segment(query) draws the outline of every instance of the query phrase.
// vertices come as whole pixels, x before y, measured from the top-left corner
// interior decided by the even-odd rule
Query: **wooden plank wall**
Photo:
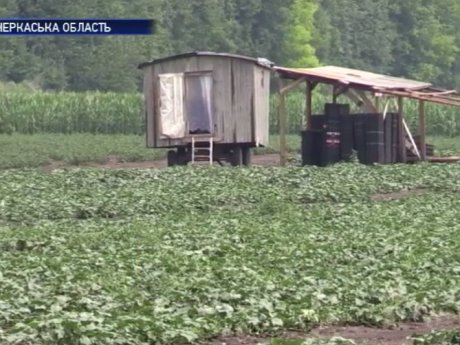
[[[233,81],[231,86],[232,104],[232,115],[233,121],[229,122],[230,126],[224,128],[224,140],[228,142],[249,143],[253,141],[252,120],[254,116],[254,75],[253,68],[254,64],[250,62],[242,60],[232,59],[232,75]]]
[[[268,146],[269,142],[269,107],[270,85],[270,71],[266,69],[256,66],[254,66],[254,108],[255,110],[253,115],[254,117],[253,121],[254,125],[254,136],[253,140],[255,143],[258,139],[258,143],[263,146]]]
[[[207,56],[199,56],[167,61],[145,68],[144,87],[144,93],[146,98],[147,128],[147,147],[168,147],[182,144],[182,140],[160,139],[159,134],[157,112],[159,108],[158,81],[158,75],[164,73],[177,73],[207,71],[213,71],[213,100],[214,122],[218,142],[225,143],[253,143],[258,136],[261,145],[268,145],[268,125],[270,71],[259,67],[249,61],[227,58]]]
[[[227,92],[230,81],[231,59],[217,59],[213,57],[208,57],[204,56],[198,58],[198,70],[203,71],[213,71],[213,94],[212,99],[214,131],[215,131],[215,141],[220,142],[223,140],[224,121],[231,116],[230,108],[231,108],[230,94]]]
[[[144,85],[143,83],[145,113],[146,135],[146,147],[155,147],[155,126],[154,121],[155,117],[154,112],[154,98],[153,71],[153,66],[147,66],[144,71]]]

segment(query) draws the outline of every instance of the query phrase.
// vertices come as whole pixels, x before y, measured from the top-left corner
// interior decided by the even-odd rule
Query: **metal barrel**
[[[385,153],[384,154],[384,163],[391,163],[392,161],[392,118],[391,113],[387,113],[384,120],[384,149]]]
[[[361,163],[366,163],[366,145],[365,130],[366,126],[365,125],[365,121],[367,114],[353,114],[354,124],[354,148],[357,152],[359,161]]]
[[[392,113],[391,116],[392,120],[391,141],[392,141],[391,148],[391,163],[395,163],[399,162],[398,148],[399,146],[399,117],[400,115],[396,113]]]
[[[320,162],[322,130],[318,130],[314,129],[315,130],[305,130],[301,132],[301,150],[302,164],[303,166],[308,165],[320,165]]]
[[[326,117],[324,129],[321,159],[321,165],[324,166],[336,163],[341,160],[341,120],[342,114],[346,112],[345,105],[339,104],[325,104],[325,115]]]
[[[325,116],[324,114],[314,114],[313,116],[312,114],[311,120],[310,129],[315,130],[322,130],[324,126],[326,117]]]
[[[365,136],[366,144],[366,164],[380,163],[380,164],[384,163],[384,152],[385,154],[384,146],[383,115],[378,113],[374,114],[368,114],[366,117],[366,132]]]
[[[341,159],[344,160],[348,159],[351,155],[353,150],[353,140],[354,142],[353,135],[354,132],[353,127],[353,117],[349,115],[347,116],[342,116],[341,119]]]

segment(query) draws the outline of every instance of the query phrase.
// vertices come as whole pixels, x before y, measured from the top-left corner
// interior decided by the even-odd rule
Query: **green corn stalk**
[[[144,128],[143,109],[144,105],[142,95],[138,93],[90,92],[47,92],[24,90],[11,90],[5,89],[0,92],[0,134],[6,134],[15,132],[28,134],[41,133],[61,133],[65,134],[80,133],[107,134],[144,134]],[[460,135],[460,115],[455,107],[426,104],[427,131],[429,135],[446,136],[452,137]],[[297,134],[302,128],[304,117],[305,94],[300,90],[288,95],[286,101],[289,134]],[[418,120],[418,104],[408,100],[405,105],[405,114],[407,123],[411,128],[416,129]],[[324,103],[330,102],[330,95],[320,90],[313,94],[313,113],[323,113]],[[277,133],[277,110],[278,98],[275,94],[270,97],[270,133]],[[340,98],[339,102],[348,100]]]
[[[0,95],[0,134],[11,133],[15,132],[28,134],[43,133],[61,133],[65,134],[78,133],[109,134],[141,134],[143,130],[143,120],[139,115],[142,111],[143,103],[142,96],[136,93],[126,94],[120,93],[84,92],[80,93],[70,92],[11,91],[2,91]]]
[[[426,114],[427,134],[434,136],[447,136],[449,137],[460,136],[460,111],[455,107],[427,103],[426,108]],[[296,134],[300,132],[304,121],[305,97],[303,92],[299,91],[290,93],[286,97],[286,111],[288,118],[288,129],[290,134]],[[404,109],[404,113],[406,121],[411,129],[416,130],[418,126],[418,103],[407,99]],[[272,134],[278,133],[277,117],[278,105],[278,99],[277,95],[272,95],[270,102],[270,130]],[[332,101],[331,97],[318,92],[313,94],[313,102],[312,107],[313,113],[319,114],[324,113],[324,104]],[[341,97],[338,101],[349,103],[349,100]],[[351,111],[357,111],[353,106]],[[395,111],[392,107],[391,111]]]

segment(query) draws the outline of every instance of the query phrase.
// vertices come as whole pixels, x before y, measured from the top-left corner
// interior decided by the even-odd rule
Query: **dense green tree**
[[[237,24],[237,38],[238,52],[247,54],[253,56],[261,56],[267,58],[280,65],[286,63],[288,56],[283,47],[283,42],[285,41],[286,29],[290,14],[289,11],[294,0],[235,0],[236,12],[235,21]]]
[[[391,13],[398,30],[398,39],[394,48],[394,54],[399,57],[399,63],[395,64],[394,69],[396,73],[451,86],[460,86],[459,80],[460,72],[458,68],[460,35],[460,3],[455,0],[449,0],[438,2],[423,0],[407,0],[403,2],[392,0]]]
[[[315,51],[311,43],[313,39],[314,25],[314,14],[317,9],[316,0],[294,0],[291,5],[288,18],[286,25],[286,32],[283,47],[287,58],[287,62],[290,66],[297,67],[309,67],[318,65],[318,60],[315,54]]]
[[[0,78],[16,81],[30,80],[42,88],[51,89],[69,89],[132,90],[139,86],[140,75],[136,68],[138,62],[166,55],[196,50],[203,50],[231,52],[269,58],[281,65],[293,61],[310,64],[315,61],[313,49],[310,44],[313,23],[312,16],[316,0],[139,0],[134,2],[121,0],[43,0],[39,2],[32,0],[9,0],[8,12],[2,7],[5,16],[38,18],[43,17],[149,17],[157,20],[157,33],[151,37],[24,37],[3,39],[1,44],[0,63],[2,70]]]
[[[233,38],[235,31],[231,16],[234,12],[231,1],[211,0],[165,0],[161,8],[163,13],[163,19],[160,23],[167,32],[169,52],[173,53],[198,50],[234,51],[236,48]]]
[[[456,0],[449,0],[437,2],[430,0],[378,0],[318,0],[320,6],[315,15],[315,21],[313,45],[316,49],[317,55],[322,63],[334,64],[425,80],[445,86],[460,87],[460,58],[459,54],[460,40],[460,3]]]
[[[4,37],[0,40],[0,79],[17,82],[28,81],[44,89],[86,90],[91,89],[129,91],[140,87],[141,73],[136,67],[140,62],[167,55],[196,50],[221,51],[268,58],[279,65],[300,66],[313,66],[319,64],[332,64],[427,80],[440,85],[460,87],[460,2],[456,0],[434,1],[430,0],[178,0],[1,0],[0,17],[127,18],[154,18],[157,22],[156,35],[145,37]]]
[[[389,72],[394,59],[392,49],[396,35],[393,23],[389,19],[389,0],[381,0],[377,1],[371,0],[319,0],[320,6],[315,16],[314,45],[317,49],[318,58],[324,63],[363,69],[379,72]]]

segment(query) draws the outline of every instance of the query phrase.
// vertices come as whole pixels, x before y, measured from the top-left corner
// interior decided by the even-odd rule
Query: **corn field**
[[[425,108],[426,118],[427,134],[452,137],[456,136],[460,136],[460,109],[452,106],[445,106],[431,103],[427,103]],[[286,95],[286,109],[288,116],[288,131],[292,134],[298,133],[303,127],[305,103],[305,97],[303,93],[299,92],[294,92]],[[404,113],[407,124],[411,129],[416,130],[418,122],[418,103],[407,99],[404,106]],[[314,114],[320,114],[324,113],[324,104],[331,101],[331,98],[319,93],[314,94],[312,108]],[[277,112],[278,98],[274,95],[270,101],[270,110],[271,114],[270,121],[270,129],[272,133],[277,133]],[[395,102],[389,102],[388,112],[396,112],[396,107]],[[338,102],[350,103],[347,98],[339,98]],[[360,112],[353,106],[351,108],[351,112]],[[386,101],[382,101],[381,104],[382,112]]]
[[[13,91],[1,90],[0,95],[0,134],[17,133],[29,134],[40,133],[61,133],[65,134],[78,133],[109,134],[144,134],[143,100],[141,94],[134,94],[87,92],[81,93],[67,92]],[[454,136],[460,135],[460,111],[453,107],[426,104],[427,131],[429,135]],[[305,99],[302,93],[293,92],[287,96],[286,105],[289,118],[289,133],[296,134],[302,129],[304,118],[304,105]],[[406,120],[411,128],[416,128],[417,120],[417,103],[407,101],[405,107]],[[272,96],[270,102],[270,133],[277,133],[277,96]],[[313,112],[318,113],[323,113],[324,104],[331,99],[317,92],[313,100]]]
[[[43,133],[62,133],[66,134],[79,133],[124,134],[142,134],[144,122],[142,108],[144,103],[140,94],[133,94],[89,92],[80,93],[66,92],[53,93],[49,92],[0,92],[0,133],[22,133],[26,134]]]

